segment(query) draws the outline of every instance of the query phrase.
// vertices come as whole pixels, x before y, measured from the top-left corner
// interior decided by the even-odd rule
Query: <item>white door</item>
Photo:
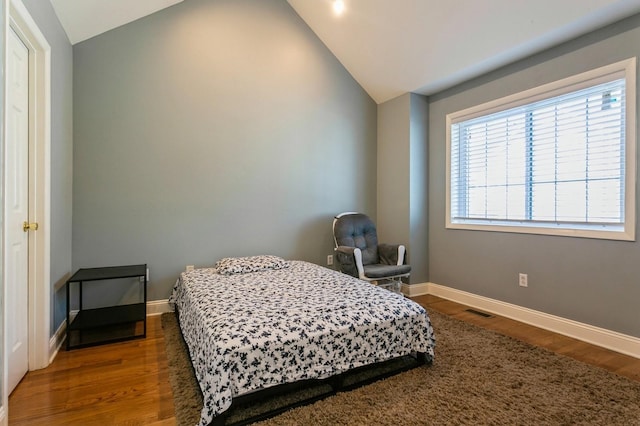
[[[6,347],[8,366],[8,392],[11,393],[29,369],[28,328],[28,268],[29,232],[23,231],[23,223],[29,220],[28,192],[29,134],[29,51],[14,31],[10,29],[7,70],[7,131],[5,165],[6,192],[5,197],[5,275],[7,322],[6,326],[7,332]]]

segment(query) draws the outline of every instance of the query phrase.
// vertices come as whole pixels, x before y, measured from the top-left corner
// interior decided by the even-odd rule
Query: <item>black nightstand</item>
[[[146,338],[147,268],[146,264],[134,265],[80,269],[67,280],[66,287],[67,309],[67,350],[77,348],[137,338]],[[138,282],[144,287],[144,296],[142,301],[137,303],[89,309],[83,309],[83,285],[87,282],[120,279],[124,278],[138,278]],[[78,289],[79,310],[76,316],[70,321],[70,290],[72,283],[78,283]]]

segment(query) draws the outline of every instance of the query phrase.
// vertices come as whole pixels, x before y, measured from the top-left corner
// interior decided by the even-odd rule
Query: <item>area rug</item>
[[[342,392],[311,404],[293,409],[270,419],[256,423],[261,426],[284,425],[525,425],[640,425],[640,383],[476,326],[430,311],[437,341],[435,362],[347,392]],[[202,400],[174,314],[163,314],[162,319],[178,425],[194,425],[198,423]]]

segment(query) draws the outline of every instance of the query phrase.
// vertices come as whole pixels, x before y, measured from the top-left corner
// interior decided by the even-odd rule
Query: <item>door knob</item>
[[[38,229],[38,223],[30,223],[26,221],[24,222],[23,223],[23,231],[25,232],[29,232],[27,231],[32,230],[34,231]]]

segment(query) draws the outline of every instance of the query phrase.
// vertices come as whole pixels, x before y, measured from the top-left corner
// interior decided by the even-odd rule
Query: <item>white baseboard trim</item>
[[[60,325],[50,340],[49,347],[49,364],[52,363],[63,344],[66,337],[66,318]]]
[[[147,316],[159,315],[166,312],[174,312],[173,306],[169,303],[168,299],[161,299],[163,300],[147,301]]]
[[[404,295],[408,297],[412,297],[424,295],[428,294],[429,283],[417,283],[415,284],[402,284],[401,290]]]
[[[470,293],[433,283],[426,283],[427,293],[421,294],[429,294],[453,301],[484,311],[512,319],[547,330],[583,341],[640,359],[640,338],[605,329],[538,311]],[[417,290],[422,291],[424,284],[419,284]]]

